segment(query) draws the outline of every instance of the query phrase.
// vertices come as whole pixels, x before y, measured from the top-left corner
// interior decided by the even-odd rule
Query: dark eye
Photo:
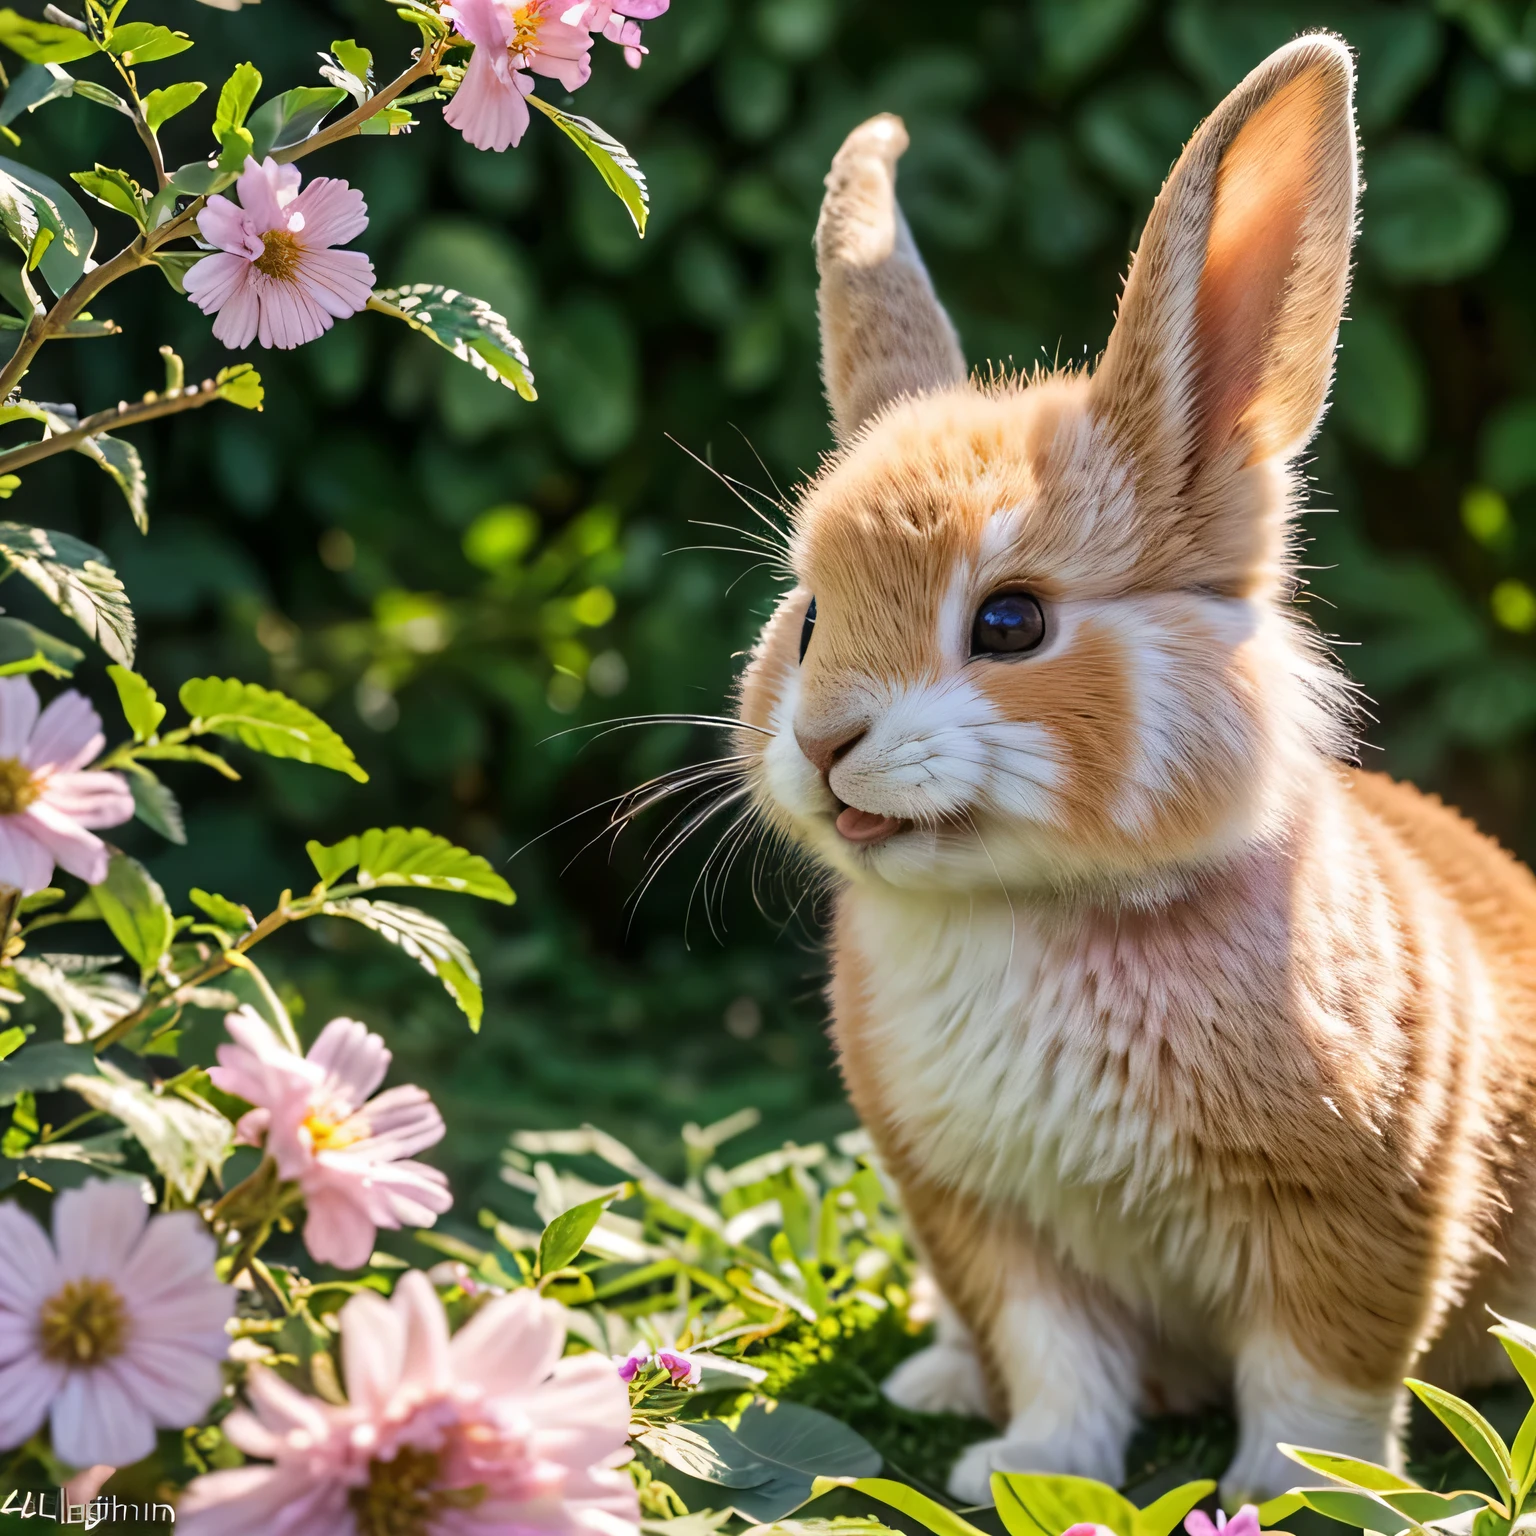
[[[1007,655],[1028,652],[1038,647],[1044,639],[1045,623],[1042,608],[1034,597],[1022,592],[999,592],[985,600],[976,614],[972,632],[972,656]]]
[[[811,640],[816,620],[816,601],[813,596],[806,612],[802,628],[799,646],[799,659],[803,663]]]

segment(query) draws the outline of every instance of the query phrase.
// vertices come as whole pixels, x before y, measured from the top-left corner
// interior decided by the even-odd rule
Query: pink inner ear
[[[1324,106],[1321,74],[1308,71],[1286,85],[1247,121],[1222,156],[1197,305],[1196,344],[1200,379],[1201,431],[1208,452],[1220,452],[1239,431],[1262,395],[1271,359],[1270,344],[1283,312],[1289,280],[1297,258],[1315,170],[1319,124]]]

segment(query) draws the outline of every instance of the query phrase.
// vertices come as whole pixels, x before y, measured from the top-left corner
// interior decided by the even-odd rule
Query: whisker
[[[641,901],[661,871],[692,834],[719,812],[738,802],[750,793],[750,786],[743,786],[718,796],[689,819],[655,861],[629,903],[631,907],[630,928]]]
[[[590,722],[568,728],[541,739],[538,746],[571,734],[585,730],[597,730],[599,734],[593,741],[612,731],[643,725],[680,724],[731,729],[740,729],[771,737],[777,734],[772,730],[730,717],[683,713],[679,712],[621,717],[615,720]]]
[[[765,461],[743,429],[735,423],[731,424],[751,452],[772,486],[777,500],[777,505],[782,509],[786,507],[786,499],[783,492]]]
[[[732,477],[719,470],[668,433],[669,440],[708,472],[716,477],[753,515],[773,531],[783,542],[787,554],[789,546],[789,538],[787,533],[748,498]]]
[[[753,809],[750,805],[729,823],[706,858],[694,882],[685,911],[684,925],[685,943],[692,910],[702,882],[705,917],[712,937],[718,942],[723,942],[722,937],[724,914],[722,906],[722,929],[717,930],[711,908],[711,897],[709,879],[711,869],[727,845],[750,820],[753,814]]]

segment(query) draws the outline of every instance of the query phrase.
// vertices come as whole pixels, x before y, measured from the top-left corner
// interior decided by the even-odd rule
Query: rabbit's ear
[[[833,161],[816,230],[823,377],[838,440],[845,441],[889,400],[962,381],[967,376],[956,333],[937,298],[895,196],[896,162],[909,144],[900,118],[884,113],[852,130]]]
[[[1240,466],[1296,454],[1312,434],[1325,405],[1348,280],[1358,190],[1352,60],[1346,44],[1330,35],[1299,37],[1256,68],[1197,130],[1155,202],[1129,274],[1113,333],[1092,385],[1095,401],[1131,454],[1142,496],[1166,509],[1211,465]]]

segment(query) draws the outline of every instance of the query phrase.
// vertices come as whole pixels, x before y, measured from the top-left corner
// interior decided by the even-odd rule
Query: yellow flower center
[[[312,1148],[316,1152],[343,1148],[368,1138],[372,1130],[361,1114],[349,1114],[337,1120],[321,1109],[312,1109],[302,1124],[310,1135]]]
[[[16,814],[25,810],[38,798],[41,790],[30,769],[16,758],[0,759],[0,816]]]
[[[433,1486],[438,1473],[438,1456],[429,1451],[408,1447],[401,1450],[391,1461],[371,1461],[367,1485],[351,1490],[347,1499],[355,1517],[357,1536],[429,1536],[439,1514],[447,1509],[472,1509],[482,1502],[486,1494],[483,1486],[444,1490]]]
[[[265,275],[278,281],[292,281],[300,263],[302,248],[293,233],[282,229],[275,229],[262,234],[264,253],[253,262],[254,267]]]
[[[44,1355],[65,1365],[79,1367],[95,1365],[121,1354],[125,1346],[129,1327],[125,1306],[117,1289],[107,1280],[93,1278],[71,1280],[43,1304],[39,1319],[39,1338]]]
[[[507,46],[510,54],[522,54],[536,46],[540,28],[545,19],[543,0],[528,0],[528,2],[512,11],[513,35]]]

